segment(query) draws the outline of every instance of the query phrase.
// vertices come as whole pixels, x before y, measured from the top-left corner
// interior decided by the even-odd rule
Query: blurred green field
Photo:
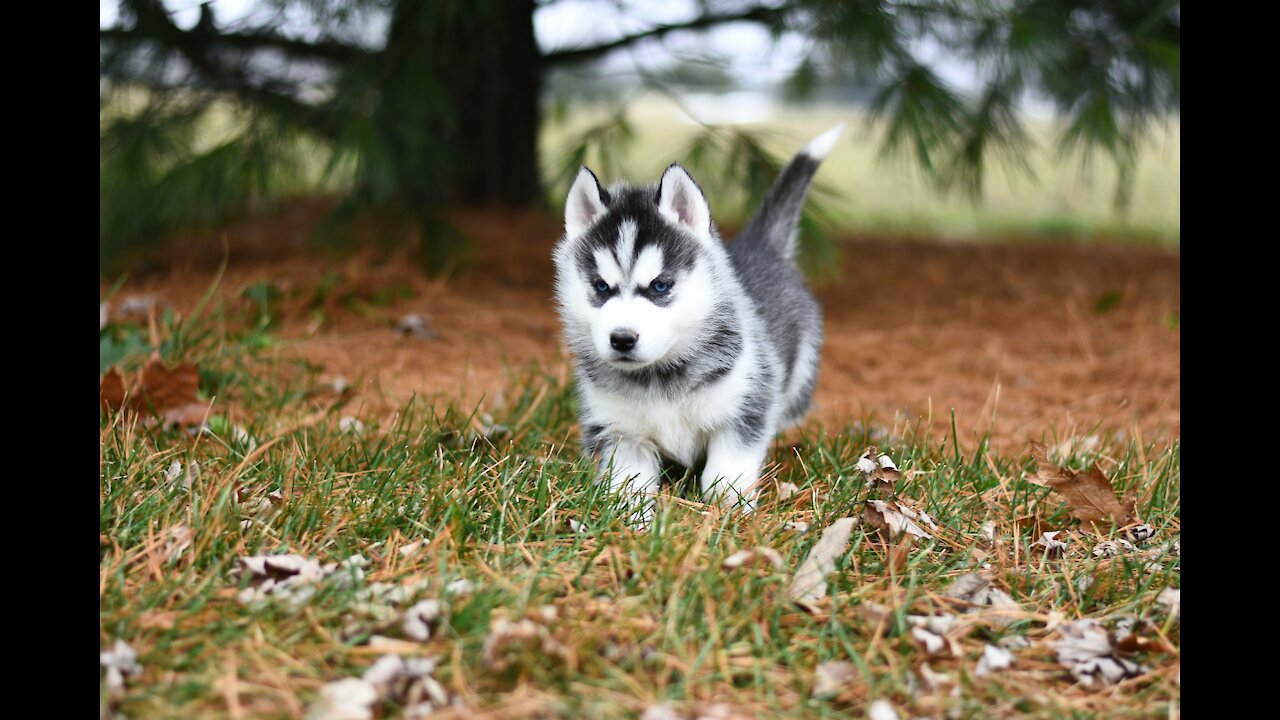
[[[1178,245],[1180,240],[1180,121],[1173,117],[1150,137],[1139,155],[1129,211],[1121,217],[1113,209],[1117,169],[1101,151],[1090,155],[1086,164],[1079,153],[1063,158],[1054,148],[1054,125],[1048,120],[1029,120],[1035,149],[1026,160],[1035,177],[1010,172],[997,156],[991,158],[983,199],[976,203],[956,193],[946,195],[935,189],[920,169],[907,159],[879,160],[880,132],[858,108],[828,105],[787,105],[767,112],[761,103],[738,96],[688,96],[684,107],[665,96],[650,93],[630,101],[624,115],[633,133],[629,143],[606,142],[612,157],[602,160],[594,149],[586,160],[606,183],[626,178],[635,182],[655,181],[668,163],[685,160],[691,139],[704,129],[690,115],[706,120],[746,113],[754,118],[738,126],[765,139],[764,146],[782,160],[788,157],[815,136],[841,122],[849,127],[816,179],[820,200],[836,231],[845,233],[923,237],[946,241],[951,239],[1062,237]],[[566,148],[586,130],[608,124],[618,108],[599,105],[574,105],[563,113],[548,109],[539,136],[549,207],[558,208],[568,187],[563,174]],[[350,157],[331,165],[329,148],[307,137],[297,137],[286,174],[273,180],[274,195],[343,193],[354,174],[354,159]],[[232,104],[218,101],[201,118],[190,137],[193,149],[202,153],[230,140],[245,129],[249,118]],[[707,187],[716,220],[730,226],[741,223],[740,195]],[[146,92],[123,93],[101,110],[102,128],[116,118],[132,115],[145,105]]]
[[[857,233],[927,236],[944,240],[996,236],[1075,236],[1081,238],[1137,240],[1177,246],[1180,238],[1180,122],[1175,117],[1154,133],[1140,153],[1128,215],[1120,218],[1113,210],[1117,171],[1109,159],[1099,151],[1083,162],[1080,153],[1062,158],[1054,147],[1054,127],[1049,120],[1028,121],[1036,149],[1027,160],[1035,177],[1009,172],[998,158],[993,158],[982,201],[977,204],[956,194],[944,195],[935,189],[919,169],[904,159],[878,160],[880,130],[868,124],[865,113],[847,106],[786,106],[742,127],[771,134],[766,146],[780,157],[787,157],[817,135],[841,122],[849,127],[817,177],[837,194],[827,206],[839,230]],[[615,164],[627,178],[639,183],[655,180],[668,163],[681,160],[692,137],[702,129],[676,102],[657,94],[633,100],[625,114],[635,134],[631,145],[618,152]],[[606,121],[614,109],[602,107],[572,109],[561,119],[547,118],[541,133],[544,167],[553,170],[571,139],[585,129]],[[718,202],[715,191],[707,188],[719,222],[735,222],[731,203]],[[718,99],[697,104],[714,112]],[[553,198],[565,190],[554,186],[548,189]],[[602,175],[605,183],[625,178]],[[593,152],[587,164],[600,161]]]

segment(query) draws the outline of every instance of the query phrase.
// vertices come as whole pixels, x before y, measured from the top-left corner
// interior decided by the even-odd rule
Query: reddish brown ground
[[[1179,254],[1145,247],[1035,243],[969,245],[850,239],[842,242],[842,277],[817,289],[826,314],[826,340],[813,420],[834,432],[863,419],[888,425],[924,422],[936,433],[948,432],[953,408],[963,441],[990,429],[996,449],[1020,447],[1027,439],[1120,430],[1150,438],[1176,439],[1180,432],[1180,332],[1166,322],[1180,307]],[[477,242],[473,262],[443,281],[429,281],[404,263],[327,262],[301,250],[301,240],[321,207],[301,202],[275,218],[232,226],[225,233],[232,256],[220,292],[230,299],[252,283],[270,279],[285,289],[311,290],[328,269],[344,272],[347,288],[365,293],[397,283],[413,287],[415,297],[363,314],[335,306],[320,329],[307,336],[308,313],[299,300],[287,314],[283,334],[298,341],[284,352],[296,352],[359,385],[357,405],[370,415],[392,411],[414,394],[442,393],[469,404],[483,399],[491,404],[510,383],[509,370],[534,361],[567,376],[566,360],[558,349],[558,323],[551,306],[551,247],[560,230],[556,217],[536,214],[470,213],[454,221]],[[211,282],[222,243],[202,241],[125,286],[119,296],[155,291],[182,309],[189,309]],[[396,335],[387,325],[409,311],[429,315],[440,338],[429,342]],[[1105,313],[1094,310],[1098,299],[1117,291],[1121,301]]]

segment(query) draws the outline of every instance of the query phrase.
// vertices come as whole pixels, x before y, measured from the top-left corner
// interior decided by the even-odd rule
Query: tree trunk
[[[1127,220],[1131,205],[1136,161],[1128,156],[1117,163],[1118,173],[1115,191],[1113,197],[1113,212],[1120,220]]]
[[[393,11],[385,53],[393,69],[381,90],[386,128],[400,127],[405,142],[399,149],[400,179],[412,205],[425,206],[444,200],[468,204],[504,203],[525,205],[542,201],[537,148],[539,123],[540,55],[533,33],[533,0],[457,0],[451,1],[401,0]],[[400,125],[406,121],[406,107],[419,111],[407,114],[426,128]]]

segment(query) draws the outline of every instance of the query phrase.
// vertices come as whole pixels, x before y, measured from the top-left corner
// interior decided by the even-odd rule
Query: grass
[[[341,417],[361,414],[357,399],[322,391],[314,368],[292,359],[250,312],[215,304],[187,319],[167,313],[153,329],[117,324],[106,328],[125,370],[140,365],[152,346],[161,348],[167,361],[199,364],[202,392],[216,398],[210,432],[165,431],[116,415],[100,415],[100,643],[123,639],[137,651],[143,669],[110,704],[130,717],[302,717],[325,683],[360,674],[387,650],[370,646],[372,635],[389,636],[397,653],[438,657],[437,680],[474,717],[635,717],[657,702],[685,710],[722,702],[744,717],[860,717],[873,699],[887,699],[903,717],[1166,717],[1179,703],[1179,626],[1159,611],[1158,593],[1181,582],[1177,557],[1167,555],[1148,570],[1136,555],[1099,560],[1056,496],[1021,479],[1032,464],[1028,455],[993,457],[980,439],[926,439],[906,427],[806,427],[777,444],[762,507],[752,515],[725,514],[678,494],[665,498],[655,526],[641,534],[626,528],[624,511],[598,489],[576,447],[575,396],[554,374],[530,367],[513,371],[511,399],[488,418],[443,399],[417,398],[390,417],[366,417],[364,432],[343,432]],[[934,540],[918,542],[903,556],[860,525],[830,577],[830,596],[812,615],[786,599],[787,582],[825,526],[841,516],[860,515],[868,493],[853,468],[864,449],[874,443],[905,471],[897,495],[929,513],[940,524]],[[1152,618],[1169,647],[1130,656],[1148,669],[1139,677],[1100,691],[1082,688],[1054,660],[1048,623],[1077,618],[1117,619],[1135,614]],[[983,620],[953,633],[961,657],[928,659],[931,670],[949,673],[957,691],[923,689],[918,676],[926,654],[910,636],[907,613],[949,612],[938,596],[960,573],[986,571],[1025,611],[1007,628]],[[1180,537],[1180,446],[1113,442],[1067,461],[1075,468],[1098,459],[1120,490],[1137,489],[1139,513],[1157,532],[1148,549]],[[247,581],[234,573],[240,557],[286,551],[335,563],[358,553],[369,561],[360,573],[339,569],[302,607],[237,599]],[[428,582],[423,596],[447,601],[447,619],[425,643],[405,641],[398,621],[371,621],[367,592],[375,583]],[[499,662],[486,662],[486,639],[498,619],[533,618],[549,639],[514,644]],[[828,700],[810,697],[816,666],[827,660],[852,660],[862,675]],[[1014,667],[984,678],[972,672],[985,643],[1025,636]],[[721,562],[736,550],[758,546],[777,548],[785,566],[721,570]],[[1044,558],[1031,545],[1049,529],[1064,529],[1070,547],[1062,559]],[[174,461],[201,467],[189,489],[164,477]],[[171,554],[170,528],[189,527],[191,547]],[[461,578],[475,583],[471,594],[449,596],[442,588]],[[874,602],[894,609],[884,626],[869,618]],[[982,525],[995,523],[996,547],[983,543]],[[795,496],[778,499],[778,483],[798,485]],[[783,528],[794,519],[810,523],[805,534]],[[381,718],[399,716],[391,703],[378,707]],[[571,531],[569,519],[588,524],[589,534]],[[440,717],[472,717],[457,707]],[[417,553],[399,552],[420,539]]]

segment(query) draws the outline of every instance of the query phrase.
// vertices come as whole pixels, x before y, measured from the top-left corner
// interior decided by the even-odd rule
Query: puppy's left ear
[[[672,163],[663,174],[660,184],[657,202],[660,212],[669,220],[688,229],[701,239],[711,240],[710,213],[707,201],[700,187],[687,171],[677,163]]]

